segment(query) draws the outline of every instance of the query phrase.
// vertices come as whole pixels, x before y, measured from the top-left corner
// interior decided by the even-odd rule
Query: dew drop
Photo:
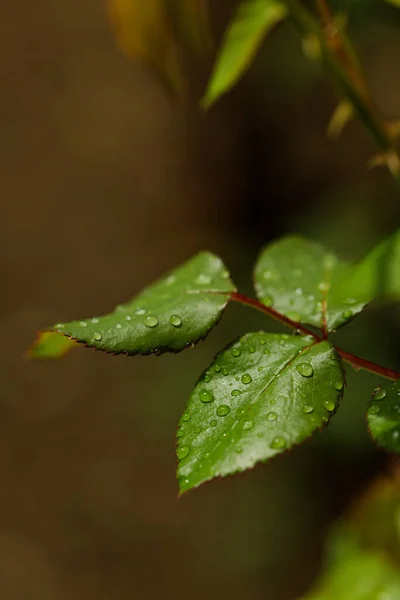
[[[80,326],[83,327],[87,327],[87,323],[84,321],[80,321]]]
[[[339,380],[334,383],[334,388],[339,391],[341,391],[343,388],[343,382]]]
[[[56,330],[57,329],[60,329],[65,328],[65,324],[61,323],[59,323],[55,325]]]
[[[286,313],[287,318],[295,322],[300,322],[301,318],[300,314],[294,311],[290,311]]]
[[[351,310],[347,310],[342,313],[342,318],[347,319],[351,318],[353,315],[353,311]]]
[[[311,364],[306,362],[302,362],[297,365],[296,364],[296,369],[301,376],[305,377],[312,377],[314,372],[313,368]]]
[[[214,368],[215,372],[219,373],[221,370],[221,366],[219,365],[215,365]]]
[[[169,320],[170,322],[173,326],[178,328],[181,327],[182,323],[182,319],[177,315],[172,315]]]
[[[95,331],[93,334],[93,339],[97,341],[100,341],[102,338],[102,334],[99,332]]]
[[[227,416],[230,412],[230,407],[227,405],[221,404],[223,405],[218,406],[217,410],[216,411],[217,416],[222,417]]]
[[[184,435],[184,431],[182,429],[178,429],[177,434],[176,432],[176,437],[179,438],[183,436]]]
[[[177,456],[179,460],[182,460],[188,456],[190,452],[190,446],[184,445],[180,447],[179,447],[177,451]]]
[[[199,394],[200,398],[200,400],[204,403],[209,403],[214,401],[214,397],[212,393],[210,391],[206,390],[201,390]]]
[[[259,372],[262,372],[264,370],[264,366],[259,366],[258,369]]]
[[[141,308],[137,308],[139,309],[136,309],[135,314],[141,316],[139,315],[143,315],[147,313],[146,309]]]
[[[241,393],[242,392],[238,389],[234,389],[233,391],[232,389],[231,395],[234,396],[239,396]]]
[[[202,431],[202,427],[200,426],[196,427],[194,430],[195,434],[200,434]]]
[[[273,302],[273,298],[271,296],[267,295],[261,299],[262,304],[263,304],[267,307],[268,307],[272,306]]]
[[[241,350],[238,348],[233,348],[231,354],[235,357],[239,357],[241,354]]]
[[[213,428],[214,427],[217,425],[217,421],[218,420],[215,419],[211,420],[210,424]]]
[[[117,323],[116,326],[117,329],[121,329],[122,327],[123,326],[119,323]]]
[[[305,414],[309,414],[313,412],[314,411],[314,407],[311,405],[309,405],[305,404],[302,409],[302,412]]]
[[[166,278],[165,283],[167,285],[172,285],[175,281],[175,276],[171,275]]]
[[[126,318],[127,321],[130,321],[131,320],[131,316],[129,315],[127,315]]]
[[[144,320],[144,325],[149,328],[153,328],[157,326],[159,322],[159,320],[157,316],[153,315],[148,315]]]
[[[211,277],[205,274],[199,274],[196,279],[196,283],[200,285],[210,285],[212,280]]]
[[[349,305],[353,305],[357,303],[357,300],[355,298],[349,297],[343,301],[344,304]]]
[[[277,413],[273,412],[269,412],[267,416],[267,420],[273,422],[271,421],[275,421],[279,418],[278,417]]]
[[[225,377],[226,376],[230,373],[229,372],[226,368],[222,368],[222,373]]]
[[[221,277],[224,279],[229,279],[229,277],[230,275],[228,270],[223,270],[221,274]]]
[[[267,280],[271,278],[272,276],[272,275],[271,271],[267,270],[265,271],[264,271],[263,275],[264,279],[268,279]]]
[[[243,430],[247,431],[253,428],[254,424],[253,420],[248,420],[243,423]]]
[[[191,419],[191,415],[188,413],[184,413],[182,417],[182,421],[187,422],[189,422]]]
[[[328,292],[329,290],[329,283],[324,281],[318,284],[318,289],[322,292]]]
[[[298,296],[302,296],[303,294],[303,289],[300,287],[299,287],[295,289],[295,294]]]
[[[334,402],[329,400],[325,400],[327,401],[324,401],[324,405],[327,411],[332,412],[335,410],[336,406]]]
[[[249,349],[249,353],[255,353],[255,348],[254,346],[250,346]]]
[[[285,438],[282,436],[276,436],[272,441],[270,445],[271,449],[277,449],[277,450],[286,448],[287,443]]]
[[[207,383],[210,382],[211,378],[211,375],[209,374],[205,374],[203,378],[203,381]]]
[[[373,399],[377,400],[381,400],[386,397],[387,392],[386,391],[384,388],[381,387],[374,390],[373,395]]]
[[[379,413],[380,411],[380,406],[377,404],[371,404],[368,410],[368,414],[375,415]]]
[[[266,347],[263,351],[264,356],[265,355],[269,355],[270,354],[270,350],[267,348]]]
[[[251,378],[250,374],[246,373],[241,378],[241,382],[246,385],[251,383],[252,381],[252,376]]]
[[[91,321],[93,324],[97,324],[99,321],[99,319],[97,318],[92,318]]]

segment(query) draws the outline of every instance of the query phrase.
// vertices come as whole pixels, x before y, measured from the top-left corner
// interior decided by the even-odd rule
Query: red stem
[[[305,335],[311,336],[317,341],[322,341],[322,338],[301,324],[290,319],[273,308],[265,305],[257,300],[235,292],[231,295],[231,299],[236,302],[249,306],[266,314],[282,324],[290,327],[299,331]],[[334,347],[343,360],[349,363],[356,369],[363,369],[372,373],[377,374],[394,381],[400,380],[400,372],[387,368],[347,352],[339,348]]]

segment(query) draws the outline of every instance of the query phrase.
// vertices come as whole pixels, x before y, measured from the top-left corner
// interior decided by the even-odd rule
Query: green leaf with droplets
[[[316,430],[324,427],[336,409],[344,388],[344,376],[341,365],[341,361],[333,347],[326,341],[318,343],[311,337],[259,333],[250,333],[239,339],[217,356],[214,362],[198,382],[191,396],[177,433],[178,478],[181,493],[215,477],[227,475],[250,468],[260,461],[265,461],[304,441]]]
[[[207,108],[221,96],[232,88],[249,67],[263,40],[273,27],[283,20],[287,14],[287,9],[284,3],[277,0],[243,0],[239,5],[237,12],[226,32],[205,96],[202,101],[202,105]]]
[[[357,303],[356,299],[346,296],[338,301],[333,300],[332,291],[333,284],[347,273],[351,266],[343,262],[323,246],[297,236],[289,236],[275,242],[263,249],[256,263],[254,275],[256,292],[260,301],[297,322],[307,323],[323,329],[325,323],[329,330],[340,327],[364,307],[364,304]]]
[[[400,300],[400,231],[385,240],[374,249],[359,263],[353,264],[340,260],[322,245],[297,236],[289,236],[272,243],[263,249],[256,263],[254,276],[257,295],[262,302],[297,322],[307,323],[323,329],[325,324],[328,331],[337,329],[359,314],[375,297],[393,301]]]
[[[315,590],[301,599],[304,600],[400,600],[400,575],[398,567],[387,560],[383,554],[376,552],[368,552],[360,549],[359,551],[349,555],[334,563],[328,568],[326,573],[318,583]]]
[[[85,344],[90,347],[110,353],[139,354],[161,353],[166,351],[177,352],[203,339],[220,318],[232,293],[235,288],[223,263],[218,257],[208,252],[201,252],[179,268],[145,290],[130,302],[116,308],[114,312],[105,316],[91,318],[53,326],[49,330],[56,336],[63,335]],[[44,351],[42,342],[41,354],[51,356],[50,345]],[[47,343],[54,343],[51,335]],[[34,346],[33,354],[38,353]]]
[[[400,455],[400,381],[394,384],[385,388],[381,387],[376,389],[373,394],[367,410],[367,421],[370,434],[377,444],[386,450]]]

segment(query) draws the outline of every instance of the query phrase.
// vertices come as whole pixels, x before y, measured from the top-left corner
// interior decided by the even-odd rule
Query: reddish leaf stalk
[[[299,331],[305,335],[311,336],[318,342],[322,341],[322,338],[301,324],[290,319],[273,308],[265,305],[253,298],[248,297],[242,294],[236,292],[231,295],[231,300],[251,307],[264,313],[284,325]],[[400,372],[382,366],[347,352],[335,346],[336,350],[343,360],[349,363],[356,369],[362,369],[394,381],[400,380]]]

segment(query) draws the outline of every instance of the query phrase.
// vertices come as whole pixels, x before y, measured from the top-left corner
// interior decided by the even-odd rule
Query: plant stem
[[[393,381],[400,380],[400,372],[387,368],[362,358],[354,355],[343,350],[339,348],[335,347],[335,348],[338,353],[345,361],[349,363],[358,370],[362,369],[382,376]]]
[[[381,116],[372,99],[364,78],[355,52],[350,41],[342,30],[339,31],[332,20],[329,7],[326,3],[320,0],[318,4],[323,21],[328,20],[328,26],[323,29],[310,11],[298,0],[285,0],[289,10],[290,18],[303,37],[317,39],[321,50],[321,57],[333,83],[342,96],[353,106],[355,113],[373,138],[376,144],[380,149],[383,158],[394,177],[400,177],[400,160],[398,156],[390,124]]]
[[[316,341],[321,341],[321,338],[313,332],[309,330],[299,323],[292,320],[277,311],[273,308],[265,305],[254,299],[236,292],[231,295],[231,299],[236,302],[249,306],[266,314],[275,320],[287,326],[299,331],[305,335],[312,336]]]
[[[313,337],[319,343],[324,339],[301,324],[290,319],[270,306],[266,306],[257,300],[246,296],[237,292],[233,292],[230,296],[233,301],[250,307],[266,314],[275,320],[286,326],[299,331],[305,335]],[[357,369],[362,369],[394,381],[400,380],[400,372],[387,368],[347,352],[335,346],[336,350],[343,360],[347,362]]]

